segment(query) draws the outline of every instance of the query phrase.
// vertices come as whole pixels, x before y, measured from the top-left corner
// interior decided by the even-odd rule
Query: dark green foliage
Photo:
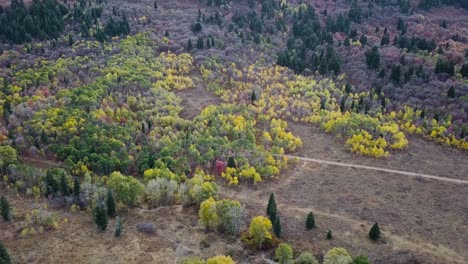
[[[78,177],[75,177],[74,179],[73,190],[73,194],[74,198],[79,199],[80,195],[81,189],[80,181],[79,181]]]
[[[71,34],[69,34],[68,37],[68,45],[71,46],[75,43],[74,42],[73,38]]]
[[[115,222],[115,231],[114,233],[115,237],[120,237],[122,233],[123,229],[123,225],[122,220],[120,216],[117,216]]]
[[[0,213],[4,221],[9,221],[11,218],[11,208],[9,203],[7,199],[3,196],[1,196],[0,201]]]
[[[331,240],[333,238],[332,235],[332,231],[330,230],[328,230],[326,237],[327,240]]]
[[[192,24],[191,28],[193,32],[197,33],[198,32],[202,31],[203,28],[200,22],[195,22],[197,23]]]
[[[10,256],[9,255],[6,249],[1,241],[0,242],[0,263],[3,264],[10,264],[11,262]]]
[[[19,44],[30,41],[36,37],[42,40],[49,38],[58,38],[65,27],[64,17],[69,11],[66,6],[65,6],[56,0],[41,0],[33,1],[31,6],[27,7],[22,0],[11,0],[11,7],[5,9],[0,17],[0,35],[9,40]]]
[[[360,255],[355,258],[354,259],[352,263],[353,264],[371,264],[371,263],[367,256],[363,255]]]
[[[110,37],[122,35],[126,35],[130,33],[130,26],[128,21],[125,15],[124,15],[120,18],[116,17],[114,20],[114,17],[110,17],[104,29],[105,34]]]
[[[455,66],[452,62],[444,60],[445,59],[439,58],[436,63],[435,70],[435,72],[436,74],[445,73],[451,76],[454,76],[455,70],[454,71]]]
[[[315,221],[314,216],[312,212],[311,212],[307,215],[306,222],[306,228],[309,230],[313,229],[315,226]]]
[[[53,174],[54,174],[52,170],[48,170],[46,174],[45,182],[46,184],[46,195],[51,195],[55,196],[57,193],[59,189],[59,186]]]
[[[363,47],[364,46],[365,46],[367,42],[368,39],[367,39],[366,35],[363,34],[363,36],[362,34],[359,40]]]
[[[397,29],[400,30],[402,35],[404,35],[405,34],[407,30],[406,28],[406,24],[401,17],[398,20],[397,25]]]
[[[384,78],[386,74],[385,69],[382,68],[379,73],[379,77],[382,78]]]
[[[96,205],[93,211],[93,220],[94,222],[101,231],[105,231],[107,227],[108,223],[108,217],[105,208],[101,205]]]
[[[401,66],[399,65],[392,65],[391,73],[390,77],[393,82],[397,84],[400,82],[401,72]]]
[[[165,34],[164,36],[168,38],[170,36],[168,31],[166,29]]]
[[[267,207],[267,214],[271,222],[273,223],[276,221],[277,215],[277,208],[274,194],[272,192],[271,195],[270,195]]]
[[[466,63],[461,67],[460,74],[461,74],[463,78],[468,78],[468,63]]]
[[[232,156],[228,158],[228,160],[227,167],[232,168],[236,168],[236,162],[234,158],[234,156],[233,158]]]
[[[158,6],[157,1],[154,1],[153,7],[155,8],[153,9],[158,9]]]
[[[60,186],[61,192],[63,196],[69,196],[70,194],[70,188],[68,179],[65,173],[63,173],[60,178]]]
[[[449,89],[447,93],[447,97],[451,98],[455,98],[455,89],[453,85],[449,88]]]
[[[111,190],[108,190],[106,204],[107,202],[107,214],[110,218],[111,217],[115,216],[116,210],[115,200]]]
[[[350,40],[347,36],[344,41],[344,46],[349,47],[350,45]]]
[[[348,14],[350,20],[356,23],[361,23],[362,17],[362,11],[360,7],[359,8],[358,3],[357,1],[353,1],[351,8]]]
[[[402,49],[408,49],[409,51],[416,52],[420,50],[426,51],[430,52],[436,49],[437,45],[433,39],[428,39],[421,37],[411,37],[400,35],[399,37],[395,36],[395,45]]]
[[[251,97],[251,101],[252,103],[256,101],[257,99],[255,91],[252,91]]]
[[[390,44],[390,38],[388,34],[384,34],[381,40],[381,46],[382,46]]]
[[[193,45],[191,39],[189,39],[188,42],[187,47],[187,51],[189,51],[189,52],[193,49]]]
[[[204,47],[204,42],[202,37],[198,37],[197,42],[197,49],[203,49]]]
[[[369,232],[369,238],[374,241],[378,240],[379,239],[381,234],[380,229],[378,225],[378,223],[375,223],[371,228]]]
[[[274,222],[273,226],[273,230],[276,236],[279,238],[281,237],[281,231],[282,233],[280,218],[281,217],[277,216],[275,221]]]
[[[380,65],[380,55],[378,47],[375,46],[370,49],[371,50],[366,51],[365,55],[366,57],[366,63],[370,69],[377,69]]]

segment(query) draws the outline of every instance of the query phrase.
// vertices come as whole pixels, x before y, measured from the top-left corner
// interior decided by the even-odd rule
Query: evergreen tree
[[[235,157],[230,156],[228,159],[227,167],[232,168],[236,168],[236,162],[234,158]]]
[[[93,218],[94,222],[101,231],[105,231],[107,227],[108,223],[108,217],[105,208],[101,205],[96,205],[93,211]]]
[[[447,97],[451,98],[455,98],[455,89],[453,85],[449,88],[449,89],[447,93]]]
[[[168,38],[170,36],[168,31],[166,29],[165,32],[164,36]]]
[[[365,52],[366,59],[366,63],[370,69],[376,69],[379,67],[380,63],[380,55],[378,47],[375,46],[371,49]]]
[[[115,237],[120,237],[122,233],[123,229],[123,225],[122,220],[120,216],[117,216],[115,222],[115,231],[114,233]]]
[[[366,35],[363,34],[360,38],[359,40],[363,47],[364,46],[365,46],[367,42],[368,39],[367,39]]]
[[[309,230],[313,229],[315,226],[315,221],[314,216],[312,212],[311,212],[307,215],[306,222],[306,228]]]
[[[390,77],[393,82],[397,84],[400,82],[401,72],[401,66],[399,65],[392,65],[391,73],[391,77]]]
[[[110,218],[111,217],[115,216],[116,210],[115,201],[111,190],[108,190],[107,197],[107,214]]]
[[[78,177],[75,177],[74,179],[73,190],[73,194],[74,198],[79,199],[80,195],[81,189],[80,181],[79,181]]]
[[[4,221],[9,221],[11,218],[11,208],[9,203],[7,199],[3,196],[1,196],[0,201],[0,213]]]
[[[379,73],[379,77],[382,78],[384,78],[386,74],[385,69],[382,68]]]
[[[69,196],[70,194],[70,188],[68,180],[66,176],[66,174],[62,174],[60,179],[60,183],[61,191],[63,196]]]
[[[277,217],[277,208],[274,194],[272,192],[271,195],[270,195],[267,207],[267,214],[271,222],[274,223]]]
[[[203,49],[204,47],[204,42],[202,37],[198,37],[197,42],[197,49]]]
[[[282,233],[280,218],[277,214],[276,219],[273,226],[273,230],[276,236],[279,238],[281,237],[281,231]]]
[[[5,247],[4,246],[0,240],[0,263],[3,264],[10,264],[11,262],[10,256],[9,255]]]
[[[158,6],[157,1],[154,1],[154,6],[153,4],[154,9],[158,9]]]
[[[332,238],[332,231],[330,230],[328,230],[326,237],[327,240],[331,240]]]
[[[380,229],[378,225],[378,223],[375,223],[371,228],[369,232],[369,238],[374,241],[378,240],[379,239],[381,234]]]
[[[384,34],[384,35],[381,40],[381,46],[388,45],[390,42],[390,38],[388,34]]]
[[[46,180],[45,178],[46,184],[46,195],[54,195],[54,197],[59,189],[59,188],[58,184],[51,171],[49,170],[46,175]]]
[[[71,34],[69,34],[68,37],[68,42],[69,46],[72,46],[74,42],[73,38]]]
[[[254,103],[257,99],[255,91],[252,91],[251,98],[251,102]]]
[[[188,42],[187,47],[187,51],[189,51],[189,52],[193,49],[193,45],[191,39],[189,39]]]
[[[464,63],[462,67],[461,66],[460,74],[461,74],[463,78],[468,78],[468,63]]]
[[[349,47],[350,45],[350,40],[347,36],[344,41],[344,46]]]

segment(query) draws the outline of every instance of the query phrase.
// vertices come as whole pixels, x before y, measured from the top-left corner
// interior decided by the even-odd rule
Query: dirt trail
[[[455,179],[451,178],[420,173],[411,172],[399,170],[390,169],[379,167],[347,163],[327,160],[303,157],[291,155],[273,155],[276,156],[285,156],[292,159],[296,159],[304,161],[313,162],[323,164],[338,166],[356,168],[370,170],[385,172],[402,175],[424,178],[442,181],[460,184],[468,184],[468,180]]]

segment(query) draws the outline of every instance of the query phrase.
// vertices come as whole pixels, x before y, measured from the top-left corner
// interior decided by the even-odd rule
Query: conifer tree
[[[165,35],[164,36],[168,38],[170,36],[168,31],[166,29],[165,31]]]
[[[276,219],[273,226],[273,230],[276,236],[279,238],[281,237],[282,228],[281,227],[280,217],[277,214]]]
[[[94,222],[101,231],[105,231],[107,227],[108,223],[108,217],[105,208],[101,205],[96,205],[93,211],[93,218]]]
[[[188,42],[187,47],[187,51],[189,51],[189,52],[193,49],[193,45],[191,39],[189,39]]]
[[[272,223],[275,223],[277,216],[277,208],[274,194],[272,192],[271,195],[270,195],[267,207],[267,214],[269,218]]]
[[[75,177],[74,179],[73,190],[73,194],[74,198],[79,199],[80,195],[81,189],[80,181],[79,181],[78,177]]]
[[[306,222],[306,228],[309,230],[314,228],[315,226],[315,221],[314,216],[312,212],[311,212],[307,215]]]
[[[122,233],[123,229],[123,225],[122,220],[120,216],[117,216],[115,222],[115,231],[114,233],[115,237],[120,237]]]
[[[111,190],[108,190],[107,197],[107,214],[110,218],[111,217],[115,216],[116,211],[115,200],[114,198]]]
[[[326,237],[327,240],[331,240],[332,238],[332,231],[330,230],[328,230]]]
[[[11,208],[9,203],[7,199],[3,196],[1,196],[0,201],[0,212],[3,220],[5,221],[9,221],[11,218]]]
[[[73,38],[71,34],[69,34],[68,38],[68,42],[69,46],[72,46],[74,42]]]
[[[197,42],[197,49],[203,49],[204,47],[204,42],[202,37],[198,37]]]
[[[0,263],[3,264],[10,264],[11,262],[10,256],[9,255],[5,247],[4,246],[0,240]]]
[[[380,229],[377,222],[371,227],[371,228],[369,232],[369,238],[374,241],[378,240],[380,237],[380,233],[381,235]]]
[[[449,88],[449,89],[447,93],[447,97],[451,98],[455,98],[455,89],[453,85]]]
[[[54,195],[54,197],[59,189],[58,183],[50,171],[48,171],[46,175],[46,180],[45,178],[46,184],[46,195]]]
[[[157,1],[154,1],[154,6],[153,4],[154,8],[154,9],[158,9],[158,6]]]
[[[70,194],[70,187],[68,181],[68,180],[65,174],[62,174],[60,179],[60,183],[61,191],[63,196],[69,196]]]
[[[227,167],[232,168],[236,168],[236,162],[234,158],[234,156],[233,158],[232,156],[228,158],[228,160]]]
[[[251,98],[251,102],[254,103],[255,102],[257,98],[255,92],[256,91],[252,91]]]

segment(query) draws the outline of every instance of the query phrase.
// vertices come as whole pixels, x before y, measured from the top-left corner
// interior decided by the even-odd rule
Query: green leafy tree
[[[108,217],[105,208],[101,205],[96,205],[93,211],[93,218],[94,222],[101,231],[105,231],[107,227],[108,223]]]
[[[272,225],[271,221],[267,218],[263,216],[258,216],[253,218],[250,224],[249,229],[249,236],[252,238],[254,246],[258,247],[256,248],[261,248],[264,243],[266,239],[271,239],[271,233]]]
[[[292,247],[285,243],[281,243],[277,248],[275,251],[275,256],[278,261],[279,264],[292,264],[293,262],[293,252]]]
[[[378,223],[374,223],[374,224],[371,228],[369,232],[369,238],[374,241],[378,240],[380,238],[381,234],[380,227],[379,229]]]
[[[115,222],[115,231],[114,233],[115,237],[120,237],[122,233],[123,229],[123,225],[122,220],[120,216],[117,216]]]
[[[6,249],[0,240],[0,264],[10,264],[11,262],[10,256],[9,255]]]
[[[121,201],[128,205],[134,205],[140,195],[142,195],[144,191],[144,185],[135,178],[129,176],[125,176],[118,172],[113,172],[110,177],[107,183],[110,189],[113,190],[117,200]]]
[[[109,217],[114,217],[116,212],[116,207],[114,197],[111,190],[108,190],[106,204],[107,202],[107,213]]]
[[[353,264],[371,264],[371,262],[368,258],[368,257],[364,255],[360,255],[355,258],[354,259],[352,263]]]
[[[351,264],[353,261],[352,257],[349,254],[344,248],[334,248],[330,250],[329,250],[324,257],[324,259],[323,264]]]
[[[328,230],[326,237],[327,240],[331,240],[333,238],[332,233],[332,231],[330,230]]]
[[[270,220],[270,221],[274,222],[276,220],[277,216],[277,208],[274,194],[272,193],[271,192],[269,199],[267,207],[267,214]]]
[[[314,216],[312,212],[311,212],[307,215],[306,222],[306,228],[309,230],[313,229],[315,226],[315,221]]]
[[[9,203],[7,199],[3,196],[1,196],[0,201],[0,212],[3,220],[5,221],[9,221],[11,218],[11,208]]]

